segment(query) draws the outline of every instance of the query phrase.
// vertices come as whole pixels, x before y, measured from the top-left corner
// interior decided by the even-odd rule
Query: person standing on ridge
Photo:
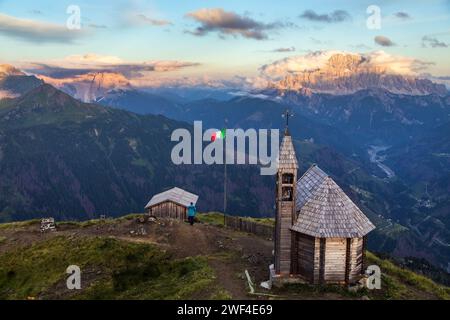
[[[195,223],[194,222],[196,214],[196,208],[192,202],[191,202],[189,207],[188,208],[188,220],[191,226]]]

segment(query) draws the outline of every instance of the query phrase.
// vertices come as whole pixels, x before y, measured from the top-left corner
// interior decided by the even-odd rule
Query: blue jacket
[[[190,205],[188,208],[188,216],[191,217],[195,217],[196,213],[196,207],[194,205]]]

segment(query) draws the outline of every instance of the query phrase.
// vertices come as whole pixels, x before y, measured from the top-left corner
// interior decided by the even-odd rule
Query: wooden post
[[[362,239],[363,242],[362,247],[362,254],[361,271],[361,275],[364,275],[365,273],[365,268],[366,252],[367,240],[367,236],[364,236]]]
[[[297,232],[293,232],[292,236],[291,237],[292,241],[291,248],[291,273],[294,274],[298,274],[298,247],[299,235]]]
[[[347,238],[346,241],[346,253],[345,272],[345,284],[348,285],[350,281],[351,263],[351,246],[352,240],[351,238]]]
[[[325,280],[325,264],[326,244],[326,238],[320,238],[320,258],[319,267],[319,284],[324,284]]]

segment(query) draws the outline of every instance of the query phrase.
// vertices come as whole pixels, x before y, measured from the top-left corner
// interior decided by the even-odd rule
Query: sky
[[[239,1],[195,0],[125,1],[87,0],[54,1],[46,0],[0,0],[0,63],[9,63],[34,72],[40,69],[42,73],[54,77],[62,77],[62,69],[100,69],[113,67],[112,71],[120,71],[128,77],[140,77],[144,84],[147,78],[203,77],[208,79],[257,76],[267,66],[288,59],[294,61],[313,52],[339,51],[369,54],[382,51],[384,55],[420,61],[427,67],[420,71],[438,77],[450,76],[450,0],[385,0],[307,1],[289,0],[271,1],[253,0]],[[66,22],[76,22],[68,11],[73,6],[80,10],[80,29],[69,30]],[[368,27],[367,21],[376,16],[373,9],[374,4],[380,11],[379,28]]]

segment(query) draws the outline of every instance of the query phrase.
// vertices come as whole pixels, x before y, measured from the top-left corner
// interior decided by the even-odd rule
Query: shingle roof
[[[199,197],[196,195],[176,187],[166,191],[153,196],[145,208],[146,209],[157,204],[167,201],[171,201],[186,207],[190,205],[191,201],[195,205],[197,202]]]
[[[298,164],[295,153],[294,147],[292,143],[292,139],[290,135],[286,134],[283,138],[280,149],[279,154],[279,162],[278,164],[279,168],[296,169],[298,169]]]
[[[326,238],[349,238],[362,237],[374,229],[375,227],[371,222],[335,182],[318,167],[314,165],[301,177],[297,183],[297,192],[296,209],[298,213],[297,220],[291,229],[295,231],[315,237]]]
[[[328,176],[328,175],[317,166],[313,165],[305,173],[297,182],[296,195],[296,211],[300,210],[311,196],[316,190],[323,182]]]

